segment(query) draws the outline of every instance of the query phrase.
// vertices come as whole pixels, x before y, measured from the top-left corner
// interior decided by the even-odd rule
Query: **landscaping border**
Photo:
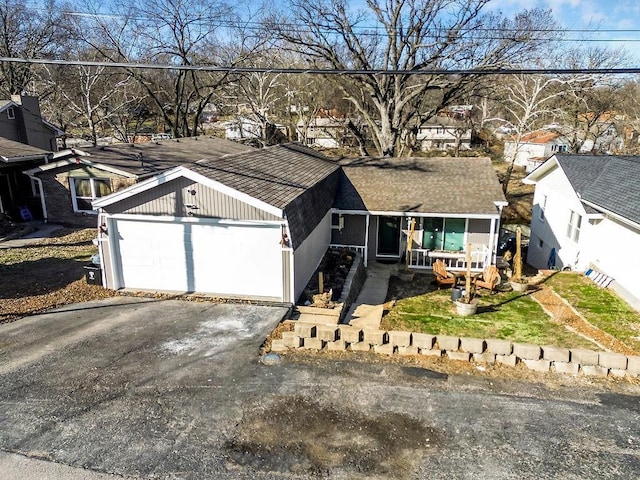
[[[442,357],[454,360],[487,364],[501,364],[514,367],[519,363],[534,371],[543,372],[553,371],[565,374],[583,374],[589,376],[636,377],[640,376],[640,356],[632,356],[616,353],[519,343],[514,343],[507,340],[470,338],[401,331],[390,331],[362,328],[350,325],[331,325],[299,321],[295,323],[293,331],[283,332],[281,339],[274,339],[271,344],[271,352],[284,352],[290,349],[295,349],[345,351],[372,351],[379,354],[394,355],[420,355]]]

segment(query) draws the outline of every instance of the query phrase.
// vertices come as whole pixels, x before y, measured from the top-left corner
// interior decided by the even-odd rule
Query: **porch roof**
[[[338,209],[404,213],[475,215],[499,215],[496,203],[506,201],[489,158],[369,158],[347,159],[340,161],[344,171],[334,205]]]
[[[43,159],[53,153],[50,151],[46,151],[42,149],[15,141],[1,137],[0,138],[0,162],[11,163],[16,163],[33,159],[37,157]]]

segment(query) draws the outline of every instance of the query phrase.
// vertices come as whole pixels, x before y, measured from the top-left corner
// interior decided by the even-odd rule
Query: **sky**
[[[594,44],[609,47],[613,49],[621,47],[629,52],[629,59],[623,67],[640,68],[640,0],[490,0],[485,10],[498,11],[508,17],[512,17],[516,12],[537,7],[551,10],[555,19],[566,29],[566,39],[585,39]],[[346,0],[350,7],[354,8],[363,7],[366,0]],[[101,11],[108,11],[111,0],[98,0],[102,7]],[[46,0],[27,0],[28,3],[38,5]],[[281,5],[285,0],[269,0],[275,5]]]
[[[489,5],[489,9],[498,10],[508,16],[517,11],[534,8],[540,6],[546,9],[551,9],[555,18],[568,29],[597,29],[603,31],[598,34],[583,34],[595,39],[602,40],[605,45],[616,47],[624,45],[632,51],[640,49],[640,0],[492,0]],[[579,35],[577,32],[570,35]]]

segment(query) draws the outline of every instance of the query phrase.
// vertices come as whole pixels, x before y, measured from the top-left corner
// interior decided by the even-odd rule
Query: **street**
[[[287,311],[280,307],[151,300],[122,297],[71,306],[0,326],[0,467],[4,478],[122,478],[167,479],[370,478],[541,479],[640,478],[640,389],[633,384],[609,391],[600,384],[546,386],[542,383],[464,375],[449,375],[363,356],[286,355],[276,365],[263,365],[257,353],[263,340]]]

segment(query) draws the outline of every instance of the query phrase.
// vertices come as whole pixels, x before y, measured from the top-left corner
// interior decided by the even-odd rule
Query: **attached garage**
[[[108,288],[168,292],[194,292],[226,297],[295,303],[330,243],[330,211],[338,182],[339,166],[301,146],[282,145],[176,168],[93,202],[94,208],[99,208],[98,226],[104,285]]]
[[[195,222],[189,218],[179,218],[169,221],[161,221],[153,217],[138,216],[133,219],[113,219],[118,263],[115,269],[118,273],[117,288],[144,289],[166,291],[207,292],[227,296],[248,296],[276,300],[284,299],[282,249],[280,243],[282,236],[281,224],[256,224],[233,221],[215,220],[208,222]]]

